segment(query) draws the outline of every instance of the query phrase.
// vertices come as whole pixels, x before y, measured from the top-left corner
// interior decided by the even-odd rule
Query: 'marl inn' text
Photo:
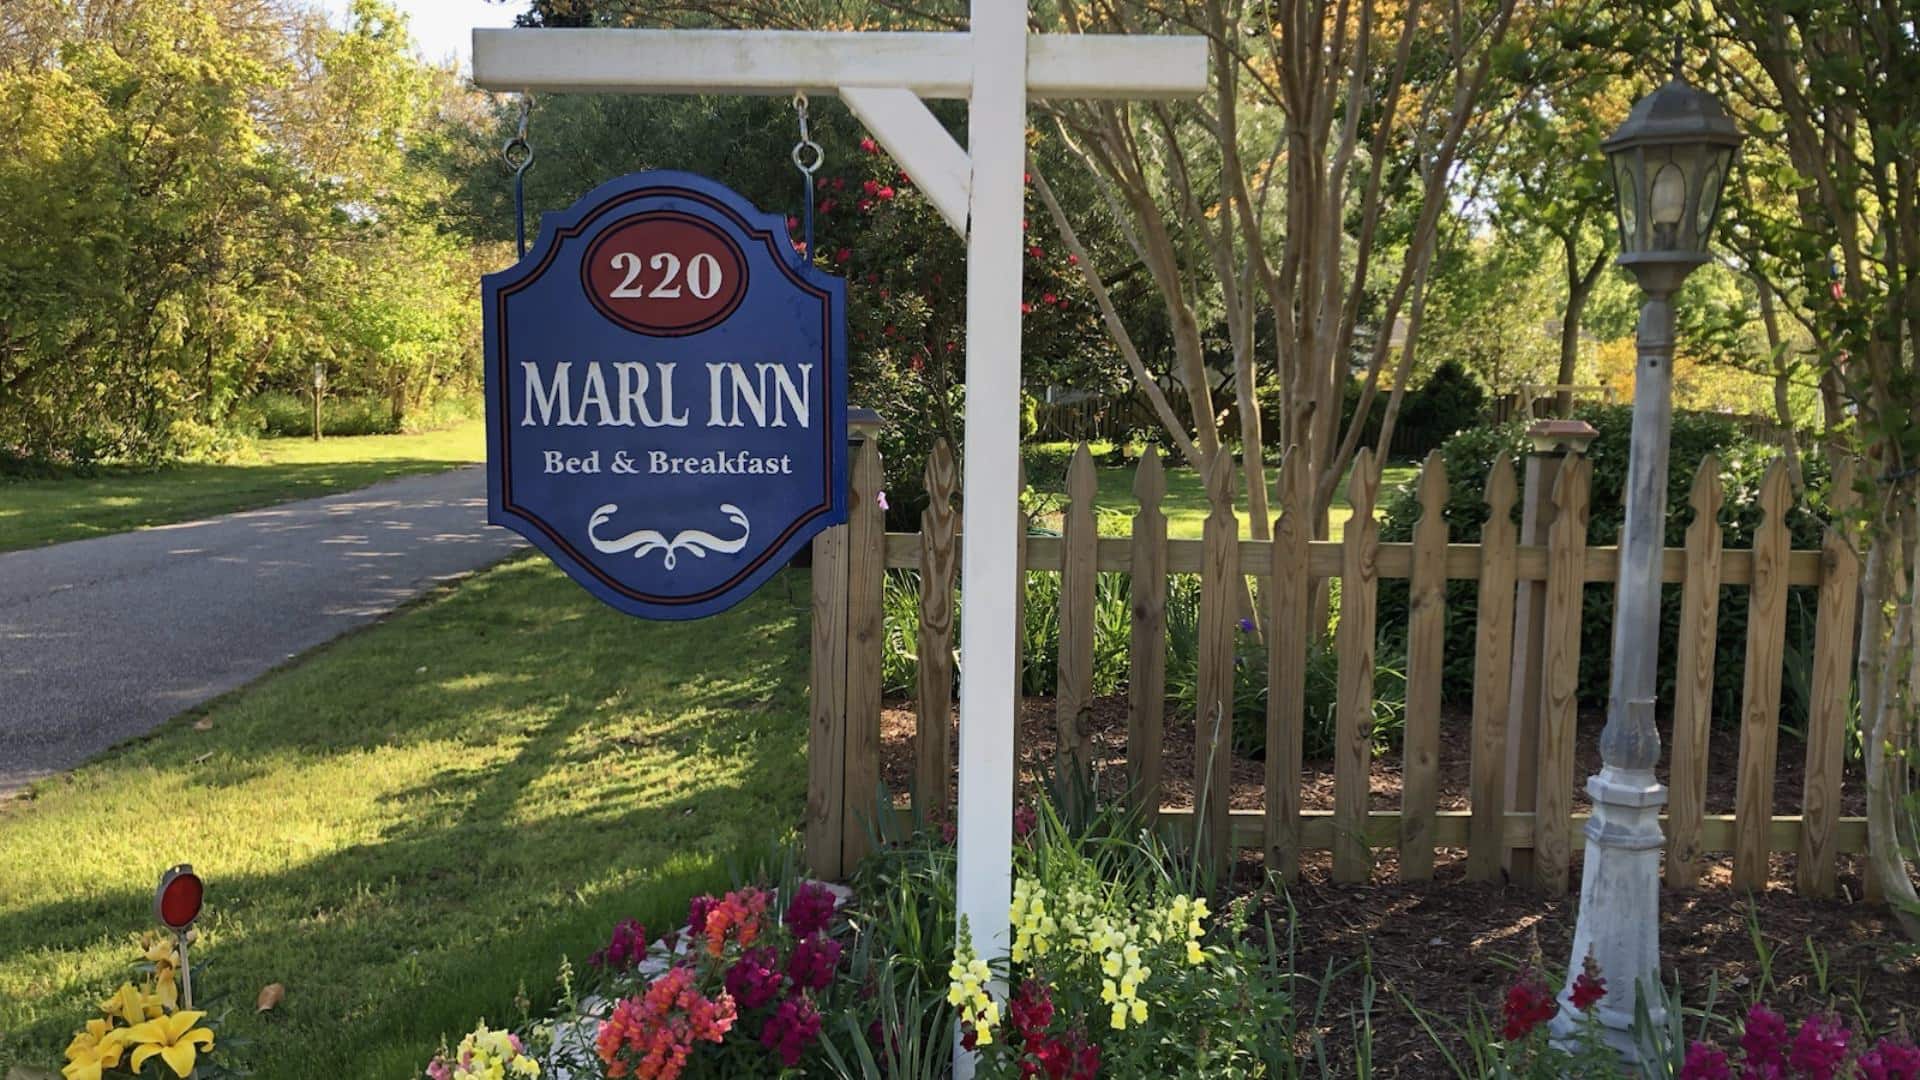
[[[683,373],[673,362],[593,361],[556,363],[548,376],[537,362],[522,362],[523,392],[521,427],[752,428],[811,428],[811,364],[706,362]],[[791,461],[786,455],[764,456],[745,450],[684,457],[653,449],[647,452],[644,470],[630,466],[613,471],[655,474],[791,474]],[[545,451],[544,473],[595,473],[603,471],[598,451],[575,457],[553,450]],[[697,419],[691,410],[704,400],[705,413]]]

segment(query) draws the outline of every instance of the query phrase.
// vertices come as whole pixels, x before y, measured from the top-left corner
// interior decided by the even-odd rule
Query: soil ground
[[[1550,896],[1506,882],[1466,882],[1463,849],[1441,849],[1432,882],[1398,883],[1393,851],[1378,850],[1371,884],[1334,884],[1326,852],[1307,854],[1299,881],[1281,893],[1270,892],[1259,854],[1249,850],[1235,872],[1235,892],[1262,894],[1279,927],[1291,914],[1296,973],[1318,981],[1334,969],[1317,1034],[1326,1040],[1328,1061],[1352,1062],[1359,1005],[1368,969],[1378,988],[1371,1023],[1375,1076],[1416,1078],[1452,1076],[1442,1051],[1413,1012],[1417,1008],[1448,1043],[1476,1009],[1494,1013],[1517,969],[1532,963],[1555,981],[1566,971],[1580,886],[1577,862],[1568,895]],[[1920,1027],[1920,971],[1885,905],[1862,901],[1861,866],[1843,857],[1837,900],[1811,900],[1793,891],[1794,856],[1777,853],[1768,889],[1751,895],[1730,888],[1730,857],[1710,862],[1701,890],[1662,892],[1661,933],[1667,977],[1679,976],[1690,1008],[1702,1005],[1709,986],[1717,984],[1720,1016],[1738,1015],[1757,997],[1794,1019],[1816,1009],[1833,1008],[1876,1033]],[[1126,700],[1117,695],[1095,701],[1093,727],[1098,783],[1109,796],[1125,791]],[[911,782],[915,720],[912,702],[889,702],[882,716],[883,778],[891,791],[904,792]],[[1451,712],[1442,723],[1439,798],[1441,809],[1467,809],[1469,718]],[[1031,784],[1055,748],[1053,700],[1036,696],[1024,700],[1020,745],[1023,783]],[[1167,719],[1163,806],[1191,806],[1193,750],[1191,722]],[[1710,744],[1708,813],[1729,813],[1733,808],[1738,748],[1735,734],[1716,732]],[[1801,809],[1800,743],[1782,741],[1776,778],[1775,813],[1796,815]],[[1397,749],[1375,755],[1371,786],[1375,810],[1397,807],[1401,785]],[[1263,763],[1236,757],[1231,802],[1235,809],[1258,809],[1264,802]],[[1302,771],[1305,808],[1332,808],[1332,762],[1308,761]],[[1604,719],[1596,714],[1579,720],[1577,776],[1598,769],[1597,738]],[[1847,775],[1841,812],[1864,814],[1861,777]],[[1296,999],[1309,1011],[1317,989]],[[1577,793],[1575,810],[1586,809],[1585,792]]]

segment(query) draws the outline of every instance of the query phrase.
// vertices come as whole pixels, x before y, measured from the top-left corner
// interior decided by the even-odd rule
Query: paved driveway
[[[0,795],[80,762],[119,741],[149,732],[171,716],[260,676],[285,660],[386,613],[433,585],[492,563],[522,545],[517,535],[485,524],[485,470],[468,467],[270,508],[0,555]]]

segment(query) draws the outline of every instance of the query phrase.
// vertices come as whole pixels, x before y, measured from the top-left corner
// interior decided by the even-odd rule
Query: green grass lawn
[[[583,957],[622,916],[662,928],[684,917],[689,894],[728,883],[732,869],[792,835],[804,811],[808,592],[805,574],[787,571],[734,610],[698,628],[629,619],[596,602],[542,560],[527,557],[500,566],[107,755],[0,811],[0,1067],[56,1065],[73,1028],[127,973],[136,933],[151,926],[151,890],[163,867],[188,860],[209,884],[202,943],[193,956],[197,991],[224,996],[234,1009],[225,1031],[250,1039],[252,1075],[276,1080],[413,1077],[444,1035],[455,1042],[479,1017],[507,1021],[521,985],[539,998],[562,953]],[[261,986],[285,984],[281,1007],[256,1016],[251,1005]]]
[[[1194,469],[1183,466],[1166,469],[1167,493],[1161,506],[1168,520],[1169,538],[1199,539],[1209,510],[1201,477]],[[1102,466],[1097,471],[1098,525],[1102,535],[1118,536],[1131,535],[1131,518],[1139,506],[1133,494],[1134,467]],[[1353,512],[1344,479],[1332,502],[1330,512],[1330,540],[1339,541]],[[1412,463],[1389,463],[1383,473],[1381,495],[1416,478],[1419,466]],[[1236,505],[1243,535],[1249,535],[1246,492],[1237,489]],[[1072,450],[1067,444],[1043,444],[1041,450],[1056,454]],[[1048,515],[1040,524],[1057,530],[1061,524],[1058,514]],[[1089,447],[1097,456],[1110,450],[1110,444],[1096,444]],[[1037,485],[1046,483],[1032,467],[1029,471]],[[1269,467],[1269,484],[1277,477],[1274,470]],[[1064,492],[1064,479],[1052,485]]]
[[[216,464],[184,464],[155,469],[106,468],[93,475],[52,479],[0,480],[0,552],[171,523],[361,487],[394,477],[449,468],[485,459],[483,423],[475,419],[443,430],[415,434],[262,440],[245,460]]]

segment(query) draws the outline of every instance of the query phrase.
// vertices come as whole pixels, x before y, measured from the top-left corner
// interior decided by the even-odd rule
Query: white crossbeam
[[[474,29],[473,70],[475,84],[487,90],[553,92],[746,94],[835,93],[841,87],[904,88],[923,98],[967,98],[971,94],[975,57],[968,33],[674,30],[581,28],[573,29]],[[1192,36],[1034,35],[1027,38],[1026,93],[1029,98],[1190,98],[1207,88],[1206,39]]]

